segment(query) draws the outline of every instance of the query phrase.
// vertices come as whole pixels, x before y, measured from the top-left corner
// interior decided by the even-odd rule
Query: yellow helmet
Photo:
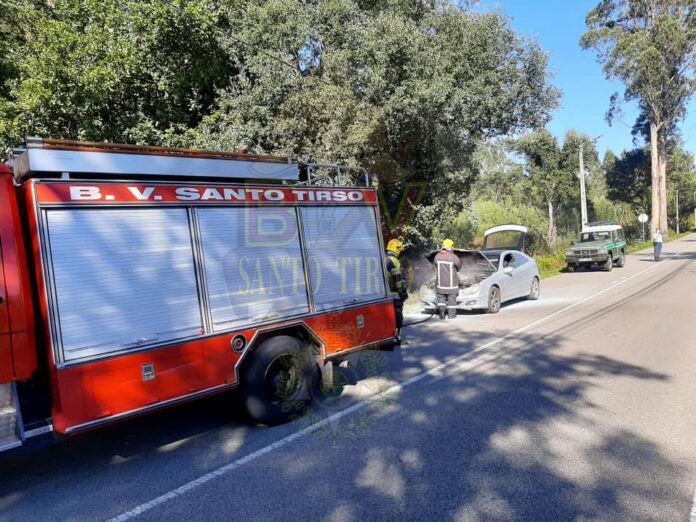
[[[403,242],[401,240],[397,239],[393,239],[388,242],[386,249],[391,252],[395,253],[396,255],[400,255],[404,248]]]
[[[454,247],[454,242],[450,239],[445,239],[442,244],[442,248],[449,249],[453,249]]]

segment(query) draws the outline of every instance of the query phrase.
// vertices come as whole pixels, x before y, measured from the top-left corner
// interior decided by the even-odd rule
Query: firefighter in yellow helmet
[[[436,288],[438,307],[439,318],[444,320],[446,315],[449,319],[454,319],[457,313],[456,306],[456,300],[459,290],[459,281],[458,272],[461,267],[461,260],[454,252],[454,242],[450,239],[445,239],[442,244],[441,250],[436,254],[433,261],[436,274]]]
[[[388,277],[390,289],[394,301],[396,320],[396,325],[399,333],[398,337],[400,341],[400,332],[403,322],[403,309],[404,301],[408,298],[406,274],[401,262],[400,256],[404,248],[403,242],[398,239],[393,239],[388,242],[386,249],[385,267]]]

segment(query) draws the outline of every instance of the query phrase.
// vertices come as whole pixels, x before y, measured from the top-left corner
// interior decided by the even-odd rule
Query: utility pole
[[[677,189],[676,194],[676,233],[678,236],[680,232],[679,217],[679,189]]]
[[[579,147],[579,174],[580,180],[581,202],[581,219],[582,229],[584,229],[588,222],[587,215],[586,193],[585,184],[585,179],[584,160],[583,155],[584,143],[585,142],[581,141]]]
[[[585,180],[584,157],[583,155],[584,151],[584,143],[586,142],[594,144],[603,135],[601,135],[589,140],[582,138],[579,145],[579,172],[581,195],[581,216],[582,228],[584,229],[588,222]]]

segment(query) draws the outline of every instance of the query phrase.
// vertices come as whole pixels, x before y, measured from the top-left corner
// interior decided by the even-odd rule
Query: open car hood
[[[473,250],[453,249],[452,252],[458,256],[462,261],[462,268],[484,261],[491,269],[495,270],[495,268],[487,257],[479,250]],[[436,250],[424,255],[424,257],[431,263],[433,263],[435,257],[441,250]]]
[[[485,231],[482,250],[513,250],[524,251],[528,228],[520,225],[508,224],[493,227]]]

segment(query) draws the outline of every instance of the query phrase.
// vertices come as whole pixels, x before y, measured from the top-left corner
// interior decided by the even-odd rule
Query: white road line
[[[696,491],[695,489],[692,504],[692,508],[690,514],[690,522],[696,522]]]
[[[446,361],[432,368],[393,386],[376,395],[354,404],[312,425],[201,476],[148,502],[144,503],[109,520],[109,522],[125,522],[185,494],[190,491],[203,485],[218,477],[236,469],[255,460],[260,457],[285,446],[296,440],[315,432],[354,412],[362,409],[374,402],[380,400],[385,396],[394,394],[430,376],[442,377],[442,371],[471,356],[472,353],[484,350],[554,318],[572,309],[615,289],[617,285],[613,285],[591,295],[546,316],[532,322],[512,332],[491,341],[471,351]],[[623,284],[662,265],[655,264],[623,280],[618,284]],[[695,513],[692,509],[692,522],[696,522],[693,518]]]

